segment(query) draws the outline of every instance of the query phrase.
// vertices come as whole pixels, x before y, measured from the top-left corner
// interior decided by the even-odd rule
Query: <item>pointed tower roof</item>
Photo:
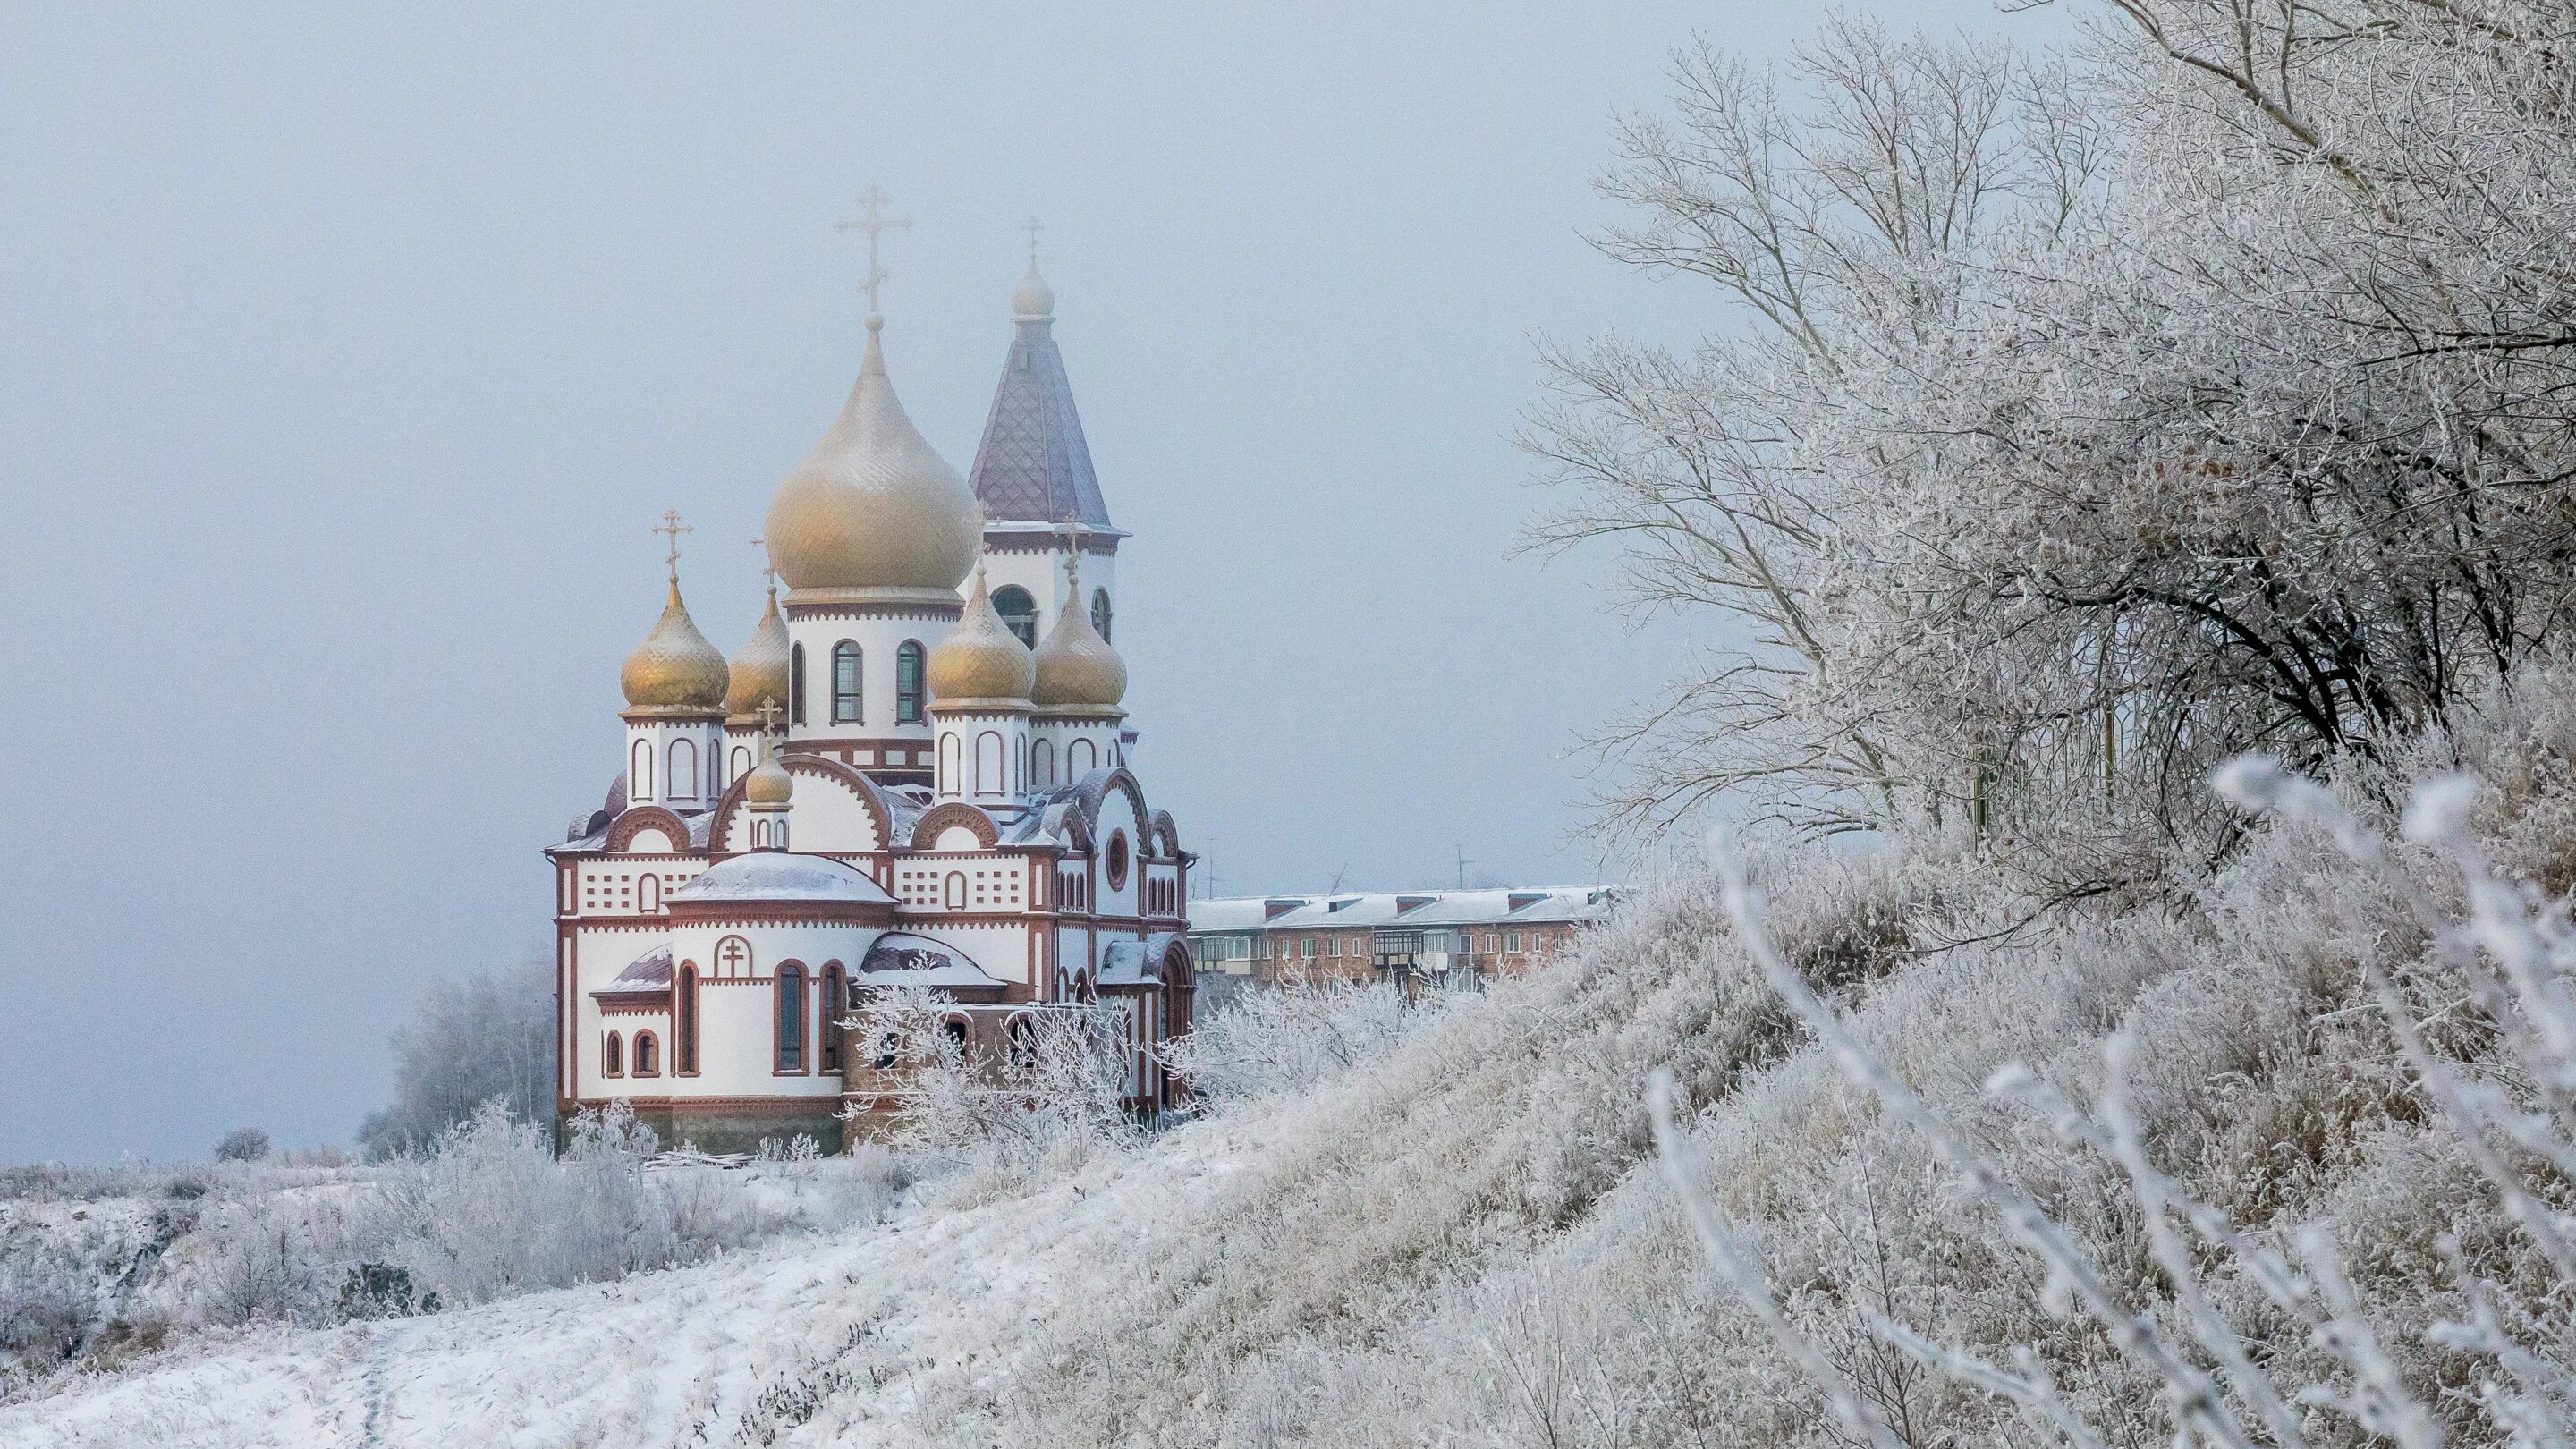
[[[1034,260],[1013,295],[1015,334],[968,481],[990,518],[998,522],[1043,522],[1051,527],[1073,516],[1094,533],[1115,533],[1099,488],[1059,349],[1051,334],[1054,294],[1038,273]]]

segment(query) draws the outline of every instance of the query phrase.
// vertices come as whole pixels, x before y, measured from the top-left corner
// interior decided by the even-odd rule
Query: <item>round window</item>
[[[1122,832],[1113,834],[1107,847],[1106,864],[1108,885],[1113,890],[1124,889],[1128,868],[1128,845]]]

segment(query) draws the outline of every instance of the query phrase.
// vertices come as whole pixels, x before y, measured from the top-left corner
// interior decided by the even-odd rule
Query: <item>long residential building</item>
[[[1188,902],[1189,938],[1202,983],[1221,976],[1265,982],[1288,977],[1411,978],[1456,982],[1524,971],[1566,949],[1577,933],[1605,920],[1617,894],[1616,887],[1596,886],[1273,896],[1205,899]]]

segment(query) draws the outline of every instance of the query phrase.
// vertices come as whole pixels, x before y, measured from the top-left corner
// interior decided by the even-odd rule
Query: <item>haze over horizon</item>
[[[661,608],[661,511],[687,516],[681,577],[696,623],[730,654],[758,616],[760,519],[774,483],[828,425],[859,364],[863,248],[834,227],[874,183],[914,225],[886,242],[885,342],[894,385],[923,433],[963,472],[998,379],[1033,212],[1072,384],[1121,546],[1119,627],[1144,784],[1220,894],[1452,883],[1566,884],[1605,873],[1582,840],[1580,734],[1658,687],[1701,625],[1629,628],[1598,584],[1607,552],[1546,562],[1512,553],[1515,531],[1548,501],[1509,436],[1542,389],[1536,341],[1613,331],[1683,345],[1719,322],[1711,289],[1634,275],[1582,239],[1617,215],[1590,187],[1611,154],[1612,111],[1663,108],[1667,57],[1698,25],[1760,63],[1812,28],[1810,17],[1658,1],[1613,10],[1558,5],[1021,11],[945,6],[366,11],[307,4],[241,12],[0,4],[0,491],[0,696],[23,741],[13,868],[0,873],[0,1059],[13,1074],[0,1161],[202,1155],[226,1128],[259,1124],[286,1146],[343,1141],[389,1089],[387,1038],[427,982],[544,952],[551,892],[539,852],[598,801],[619,768],[617,667]],[[1901,27],[2002,29],[1983,0],[1888,0],[1862,9]]]

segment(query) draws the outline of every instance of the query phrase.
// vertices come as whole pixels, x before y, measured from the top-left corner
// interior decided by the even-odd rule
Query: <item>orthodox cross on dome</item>
[[[780,708],[774,697],[764,696],[761,704],[756,713],[760,716],[763,734],[774,733]]]
[[[676,586],[677,579],[676,564],[679,557],[679,535],[694,531],[693,526],[685,525],[675,509],[667,510],[661,524],[649,531],[667,536],[670,543],[665,562],[670,571],[671,582]]]
[[[1043,227],[1038,217],[1033,214],[1024,222],[1024,229],[1029,233],[1029,259],[1032,267],[1036,266],[1039,237]]]
[[[1082,523],[1078,514],[1068,514],[1060,527],[1068,537],[1068,556],[1065,567],[1069,585],[1078,590],[1080,558],[1084,535]]]
[[[879,242],[883,231],[907,229],[913,224],[910,218],[893,218],[885,215],[885,208],[891,199],[879,186],[872,184],[857,198],[863,213],[858,219],[839,222],[836,229],[844,231],[856,230],[865,232],[868,244],[868,270],[858,290],[868,298],[870,323],[880,326],[879,287],[889,275],[879,262]]]
[[[764,550],[762,568],[766,586],[774,593],[776,573],[774,563],[766,552],[766,537],[750,540],[751,545]]]

